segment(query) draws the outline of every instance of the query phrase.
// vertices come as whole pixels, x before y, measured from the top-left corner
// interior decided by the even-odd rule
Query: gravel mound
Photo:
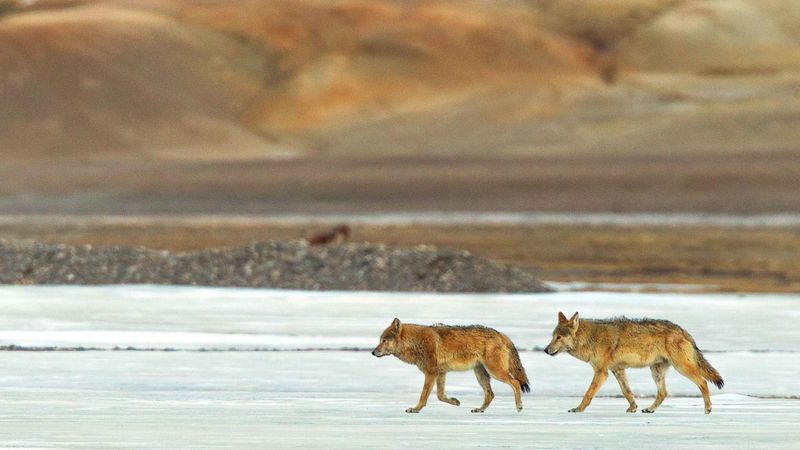
[[[531,274],[522,270],[492,262],[464,251],[422,246],[410,248],[392,248],[380,245],[354,244],[320,247],[312,247],[301,241],[275,241],[255,242],[242,247],[219,248],[189,253],[172,253],[141,248],[76,246],[10,241],[0,241],[0,284],[162,284],[251,287],[288,289],[447,292],[543,292],[549,290]]]

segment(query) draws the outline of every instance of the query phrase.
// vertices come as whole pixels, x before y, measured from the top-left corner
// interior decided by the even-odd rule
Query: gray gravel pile
[[[392,248],[380,245],[350,244],[312,248],[302,241],[275,241],[255,242],[242,247],[219,248],[189,253],[172,253],[141,248],[76,246],[10,241],[0,241],[0,284],[110,284],[133,283],[255,287],[293,289],[452,292],[541,292],[549,290],[530,273],[508,266],[498,264],[462,251],[423,246],[408,248]]]

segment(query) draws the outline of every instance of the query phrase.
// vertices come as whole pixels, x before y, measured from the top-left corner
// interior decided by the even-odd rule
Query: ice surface
[[[0,352],[0,447],[142,448],[587,448],[796,448],[800,435],[800,393],[800,330],[794,325],[800,312],[800,296],[764,295],[638,294],[566,292],[536,295],[444,295],[312,292],[136,286],[107,287],[0,287],[0,345],[173,348],[180,351],[118,351]],[[655,415],[627,414],[617,384],[611,377],[587,411],[579,415],[565,412],[576,405],[591,380],[591,367],[566,355],[551,357],[537,349],[548,342],[558,309],[570,314],[578,309],[584,317],[647,316],[673,320],[690,331],[726,380],[726,388],[713,394],[714,413],[704,416],[696,388],[672,369],[666,377],[670,396]],[[462,400],[459,408],[439,402],[433,393],[426,409],[415,416],[402,412],[417,400],[423,379],[418,370],[391,357],[377,359],[365,351],[248,351],[258,349],[372,348],[383,328],[396,316],[411,322],[483,323],[507,333],[523,350],[520,355],[531,379],[533,392],[524,398],[525,411],[516,413],[509,387],[493,381],[496,399],[484,415],[468,413],[483,398],[472,373],[449,373],[447,393]],[[655,389],[648,370],[628,370],[628,378],[642,408],[650,405]],[[239,351],[198,351],[233,348]]]
[[[504,331],[521,348],[542,347],[548,343],[559,309],[568,315],[578,310],[583,318],[619,316],[660,318],[676,321],[693,335],[701,349],[716,351],[798,351],[798,333],[786,324],[800,323],[800,296],[780,295],[665,294],[582,292],[519,295],[320,292],[152,286],[69,287],[2,286],[0,290],[0,345],[26,345],[149,346],[182,348],[215,347],[325,348],[338,347],[373,347],[381,331],[397,316],[404,322],[428,324],[438,322],[457,324],[481,323]]]

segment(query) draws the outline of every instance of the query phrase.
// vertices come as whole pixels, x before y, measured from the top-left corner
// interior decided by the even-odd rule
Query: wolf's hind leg
[[[494,397],[490,382],[490,376],[483,365],[478,364],[474,369],[474,372],[478,381],[484,392],[484,401],[481,407],[472,409],[471,412],[476,413],[483,413],[492,401]]]
[[[672,364],[676,370],[697,385],[703,397],[704,401],[705,413],[708,414],[711,412],[711,404],[707,382],[702,376],[698,365],[694,359],[685,355],[693,355],[693,347],[682,351],[674,352],[677,354],[671,354],[672,360]]]
[[[425,379],[423,387],[418,404],[415,407],[407,408],[405,412],[410,413],[418,413],[426,404],[434,383],[436,377],[436,373],[425,373]]]
[[[442,372],[437,376],[436,381],[437,398],[441,401],[452,405],[459,406],[461,402],[457,399],[452,397],[447,397],[445,391],[445,387],[446,373]]]
[[[595,373],[591,383],[580,404],[575,408],[569,410],[569,412],[583,412],[585,409],[591,402],[596,393],[607,379],[608,375],[607,369],[595,369]]]
[[[622,392],[625,397],[629,403],[629,407],[627,410],[628,413],[632,413],[637,411],[637,405],[633,394],[628,384],[626,376],[624,369],[613,369],[612,372],[617,380],[620,386]]]
[[[489,374],[496,379],[511,386],[514,393],[516,407],[518,412],[522,411],[523,407],[521,397],[521,387],[520,382],[513,377],[508,371],[507,366],[504,370],[500,369],[501,365],[495,365],[491,367],[487,367]]]
[[[665,379],[666,373],[669,368],[669,363],[665,362],[660,362],[650,366],[651,373],[654,381],[657,387],[657,395],[652,405],[641,411],[645,413],[653,413],[661,404],[668,394],[666,388]]]

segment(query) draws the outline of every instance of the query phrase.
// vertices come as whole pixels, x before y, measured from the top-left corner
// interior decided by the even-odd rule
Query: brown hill
[[[0,20],[0,144],[5,156],[59,156],[179,153],[191,148],[193,157],[203,157],[223,146],[230,147],[232,156],[256,149],[267,152],[271,147],[264,139],[242,126],[240,116],[252,98],[262,92],[264,57],[249,47],[225,36],[180,23],[162,14],[102,4],[8,14]]]
[[[539,25],[537,15],[524,5],[498,7],[483,1],[435,1],[377,2],[368,0],[327,2],[284,0],[268,2],[247,0],[238,2],[207,2],[202,6],[187,4],[178,11],[179,17],[240,37],[266,50],[282,72],[282,77],[269,83],[269,98],[254,105],[248,116],[249,123],[270,130],[294,131],[346,122],[354,116],[363,119],[384,117],[402,107],[427,105],[474,86],[486,86],[521,79],[542,83],[565,77],[579,77],[588,75],[588,51],[572,40],[549,32]]]
[[[800,7],[792,0],[508,0],[499,2],[480,0],[276,0],[268,2],[253,0],[41,0],[32,2],[4,1],[0,10],[0,145],[4,156],[163,157],[197,159],[270,158],[304,154],[360,155],[551,154],[598,152],[653,153],[706,150],[747,151],[788,150],[800,139],[796,122],[800,109],[796,91],[800,54]]]
[[[725,2],[695,1],[683,2],[636,30],[631,36],[620,45],[620,57],[623,63],[641,70],[674,71],[684,71],[705,74],[732,74],[754,72],[778,72],[783,70],[800,68],[800,3],[792,1],[765,1],[730,0]]]

